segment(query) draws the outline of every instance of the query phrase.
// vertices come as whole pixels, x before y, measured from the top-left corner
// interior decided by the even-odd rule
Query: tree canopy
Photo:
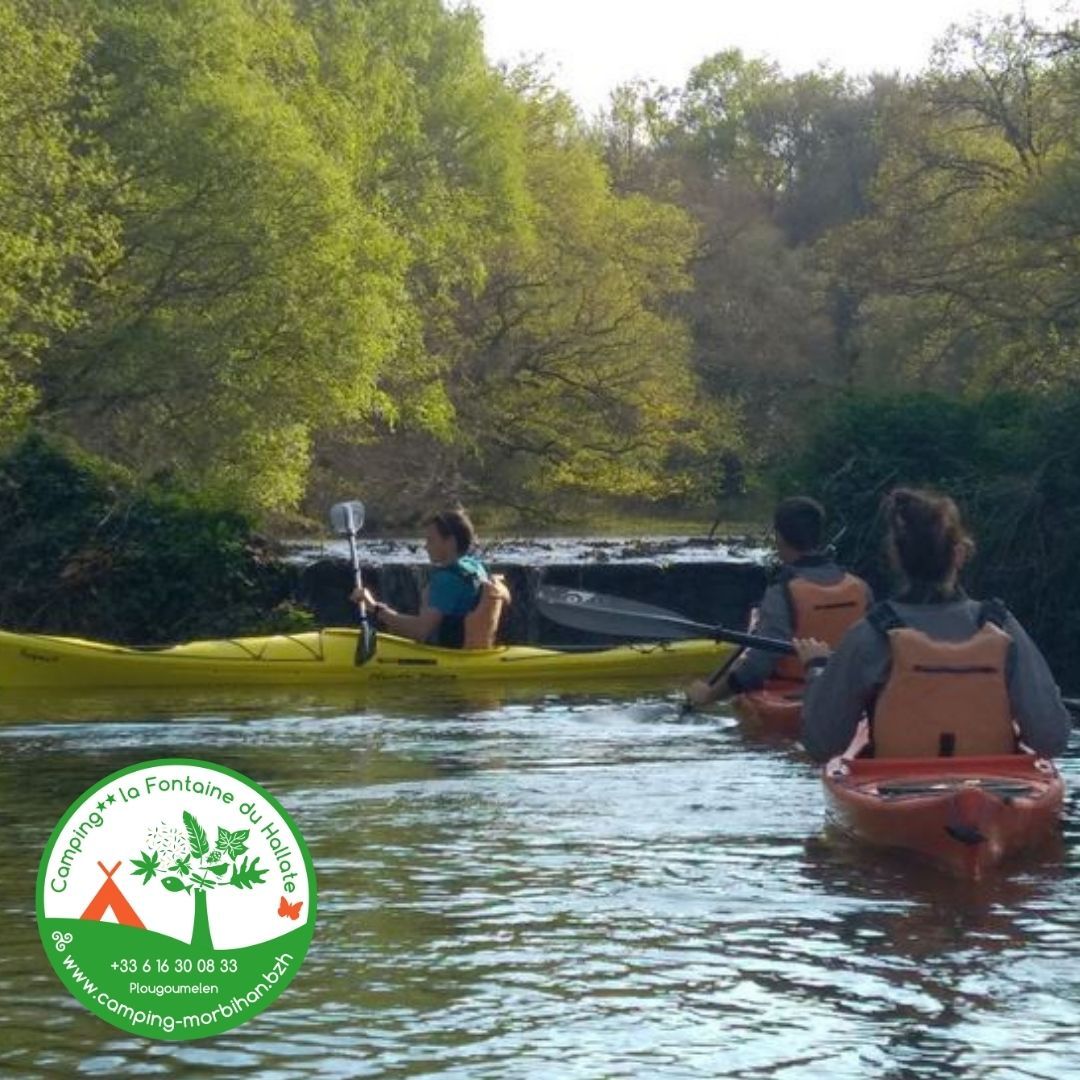
[[[720,47],[674,89],[639,81],[616,89],[604,114],[587,121],[534,66],[502,71],[484,59],[481,17],[469,6],[425,0],[0,0],[0,441],[32,429],[70,440],[148,480],[182,480],[249,511],[288,509],[363,487],[403,519],[434,499],[459,498],[532,512],[594,496],[699,504],[714,497],[720,475],[759,470],[806,442],[805,421],[832,395],[872,388],[1053,394],[1077,381],[1080,259],[1080,29],[1008,17],[952,30],[916,78],[783,71],[770,61]]]

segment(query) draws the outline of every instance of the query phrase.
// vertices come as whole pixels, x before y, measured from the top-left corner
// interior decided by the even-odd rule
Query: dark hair
[[[782,500],[777,507],[774,516],[774,527],[777,534],[790,546],[801,552],[815,551],[821,546],[824,527],[825,513],[822,505],[810,497],[796,496]]]
[[[443,538],[453,538],[456,544],[459,555],[464,555],[469,551],[476,541],[476,535],[474,527],[467,514],[462,510],[451,509],[438,512],[429,519],[428,525],[434,526]]]
[[[899,488],[887,495],[884,504],[890,554],[909,582],[916,583],[938,584],[947,580],[955,567],[957,549],[963,547],[972,550],[974,545],[963,525],[958,507],[950,497],[927,491]]]

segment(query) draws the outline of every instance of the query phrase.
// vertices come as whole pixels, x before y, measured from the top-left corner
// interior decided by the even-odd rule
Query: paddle
[[[651,640],[676,640],[692,638],[706,638],[791,656],[796,651],[790,642],[696,622],[668,610],[651,605],[582,590],[543,585],[537,592],[538,609],[550,620],[565,626],[593,633],[613,636],[636,637]]]
[[[330,511],[330,521],[333,531],[348,538],[356,588],[360,592],[359,609],[361,629],[356,658],[357,665],[364,665],[374,656],[376,644],[376,635],[362,597],[363,583],[356,541],[357,534],[363,526],[365,515],[364,504],[358,500],[335,504]]]

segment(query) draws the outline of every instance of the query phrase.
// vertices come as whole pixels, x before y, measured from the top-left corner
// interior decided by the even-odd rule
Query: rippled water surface
[[[618,695],[435,701],[419,694],[368,704],[347,693],[331,698],[204,701],[128,698],[11,703],[0,707],[0,897],[0,1074],[16,1076],[321,1077],[962,1077],[1080,1077],[1080,890],[1074,808],[1061,847],[976,889],[822,834],[822,796],[815,771],[787,745],[750,738],[723,715],[682,722],[660,694],[637,690]],[[247,773],[279,796],[305,833],[318,873],[320,903],[315,942],[299,975],[275,1006],[226,1036],[186,1044],[146,1042],[113,1030],[70,999],[45,961],[33,918],[33,885],[43,844],[70,800],[103,776],[137,760],[163,756],[204,757]],[[1080,786],[1078,761],[1064,761],[1073,788]]]

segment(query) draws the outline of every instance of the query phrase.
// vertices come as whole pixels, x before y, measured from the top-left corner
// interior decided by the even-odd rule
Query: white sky
[[[683,84],[691,68],[705,57],[726,48],[739,47],[749,56],[768,56],[791,74],[812,69],[824,63],[856,75],[874,70],[913,73],[925,66],[932,46],[952,22],[966,22],[974,13],[1018,14],[1023,8],[1040,23],[1055,23],[1080,16],[1080,0],[975,0],[470,0],[483,13],[487,53],[491,60],[513,62],[542,55],[555,80],[590,114],[606,103],[611,88],[638,75],[673,87]]]

